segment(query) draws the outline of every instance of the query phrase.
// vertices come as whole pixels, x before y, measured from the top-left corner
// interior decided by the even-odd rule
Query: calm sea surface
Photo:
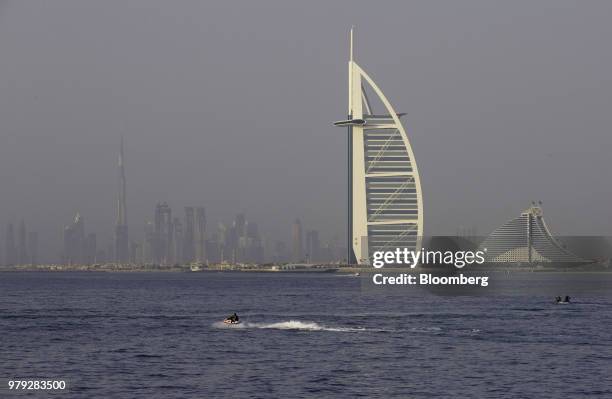
[[[5,385],[7,379],[63,378],[69,382],[67,391],[35,396],[71,398],[347,397],[557,398],[612,397],[612,299],[606,296],[578,297],[572,305],[554,305],[547,296],[440,296],[412,290],[408,295],[387,295],[363,291],[359,278],[328,274],[186,273],[0,273],[0,380]],[[218,322],[234,310],[244,319],[242,325],[229,327]],[[0,397],[31,397],[26,393],[12,393],[1,387]],[[581,277],[597,282],[602,278],[595,274]],[[534,273],[531,279],[548,279]]]

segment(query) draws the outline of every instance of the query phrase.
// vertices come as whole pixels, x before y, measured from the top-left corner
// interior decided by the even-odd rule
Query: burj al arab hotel
[[[420,249],[423,235],[423,205],[421,185],[417,166],[411,144],[400,119],[403,114],[398,114],[380,89],[372,79],[353,59],[353,29],[351,29],[348,71],[348,119],[333,123],[335,126],[348,127],[348,264],[369,264],[373,253],[377,251],[393,251],[397,248],[412,250]],[[374,109],[375,103],[379,104],[378,109]]]

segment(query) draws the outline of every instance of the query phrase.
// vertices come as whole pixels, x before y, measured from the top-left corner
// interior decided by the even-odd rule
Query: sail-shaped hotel
[[[393,251],[397,248],[420,249],[423,232],[423,202],[419,174],[410,142],[400,120],[401,114],[396,113],[384,94],[371,78],[353,59],[353,28],[350,33],[348,105],[348,119],[333,123],[337,126],[348,127],[348,264],[369,264],[373,253],[377,251]],[[380,104],[379,109],[373,109],[375,103]]]

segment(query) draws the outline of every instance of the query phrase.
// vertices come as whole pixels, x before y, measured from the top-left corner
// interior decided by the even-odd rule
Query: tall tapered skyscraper
[[[117,214],[115,232],[115,260],[120,263],[124,263],[129,262],[129,244],[127,218],[126,193],[126,182],[124,162],[123,137],[121,137],[120,149],[118,162],[119,176],[119,182],[117,204]]]
[[[404,115],[395,111],[381,90],[372,79],[353,59],[353,32],[351,28],[348,71],[349,77],[348,104],[348,119],[336,122],[336,126],[346,127],[348,131],[348,238],[348,246],[347,263],[352,264],[369,264],[373,253],[377,251],[392,251],[396,248],[420,249],[423,232],[423,203],[420,179],[412,147],[400,119]]]

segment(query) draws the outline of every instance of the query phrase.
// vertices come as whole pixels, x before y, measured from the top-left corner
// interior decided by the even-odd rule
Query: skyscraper
[[[234,220],[233,227],[235,228],[236,232],[236,237],[239,238],[244,236],[245,235],[246,223],[246,218],[244,213],[240,213],[238,214],[237,214]]]
[[[115,231],[115,258],[116,262],[121,263],[129,262],[129,244],[127,218],[126,193],[126,182],[124,160],[123,137],[121,137],[119,157],[118,160],[119,178],[119,182],[117,204],[117,213]]]
[[[142,246],[138,243],[134,241],[130,241],[130,263],[133,264],[143,264],[143,259],[144,259],[142,250]]]
[[[25,222],[21,220],[18,231],[17,251],[18,257],[18,264],[23,265],[28,264],[29,262],[27,251],[26,229]]]
[[[34,266],[38,264],[38,233],[36,232],[29,232],[28,235],[28,239],[27,241],[28,247],[29,263]]]
[[[157,235],[155,229],[155,224],[150,221],[146,221],[144,229],[144,238],[142,247],[143,257],[143,263],[147,264],[157,263]]]
[[[206,222],[205,207],[197,207],[195,210],[194,233],[195,251],[196,261],[202,263],[207,263],[206,243],[207,239],[206,232]]]
[[[86,242],[84,224],[83,219],[78,212],[75,216],[73,223],[65,227],[64,232],[64,238],[63,261],[64,263],[69,265],[76,264],[81,264],[85,262]]]
[[[231,258],[231,254],[228,253],[228,241],[229,241],[228,237],[229,235],[227,227],[223,223],[219,223],[218,228],[218,233],[219,259],[222,262],[227,261]]]
[[[245,235],[243,240],[245,249],[244,252],[245,261],[253,263],[264,263],[264,248],[262,240],[259,234],[258,228],[256,223],[252,222],[247,222],[245,228]]]
[[[391,250],[398,247],[413,250],[420,248],[423,232],[423,205],[420,179],[412,148],[400,120],[401,114],[396,113],[383,93],[370,77],[353,59],[353,29],[351,29],[348,71],[349,78],[348,103],[348,119],[334,124],[348,128],[348,221],[348,263],[369,264],[373,252]],[[378,102],[379,110],[374,109],[368,93],[373,94],[372,98]]]
[[[292,262],[303,262],[303,248],[302,227],[301,222],[299,218],[294,221],[292,228]]]
[[[185,207],[185,215],[183,235],[183,261],[186,263],[192,263],[195,259],[195,241],[194,230],[195,226],[194,209],[193,207]]]
[[[318,233],[316,230],[311,230],[306,232],[306,257],[309,263],[315,262],[320,260],[320,245]]]
[[[183,258],[184,238],[183,226],[179,218],[175,217],[173,220],[173,226],[172,224],[173,232],[173,255],[175,263],[182,262]]]
[[[17,260],[15,242],[14,228],[12,223],[9,223],[7,226],[5,241],[5,265],[15,265]]]
[[[156,239],[154,253],[154,260],[157,264],[164,265],[171,265],[174,263],[173,250],[173,239],[172,214],[171,209],[165,201],[164,203],[157,203],[155,214],[155,237]]]

